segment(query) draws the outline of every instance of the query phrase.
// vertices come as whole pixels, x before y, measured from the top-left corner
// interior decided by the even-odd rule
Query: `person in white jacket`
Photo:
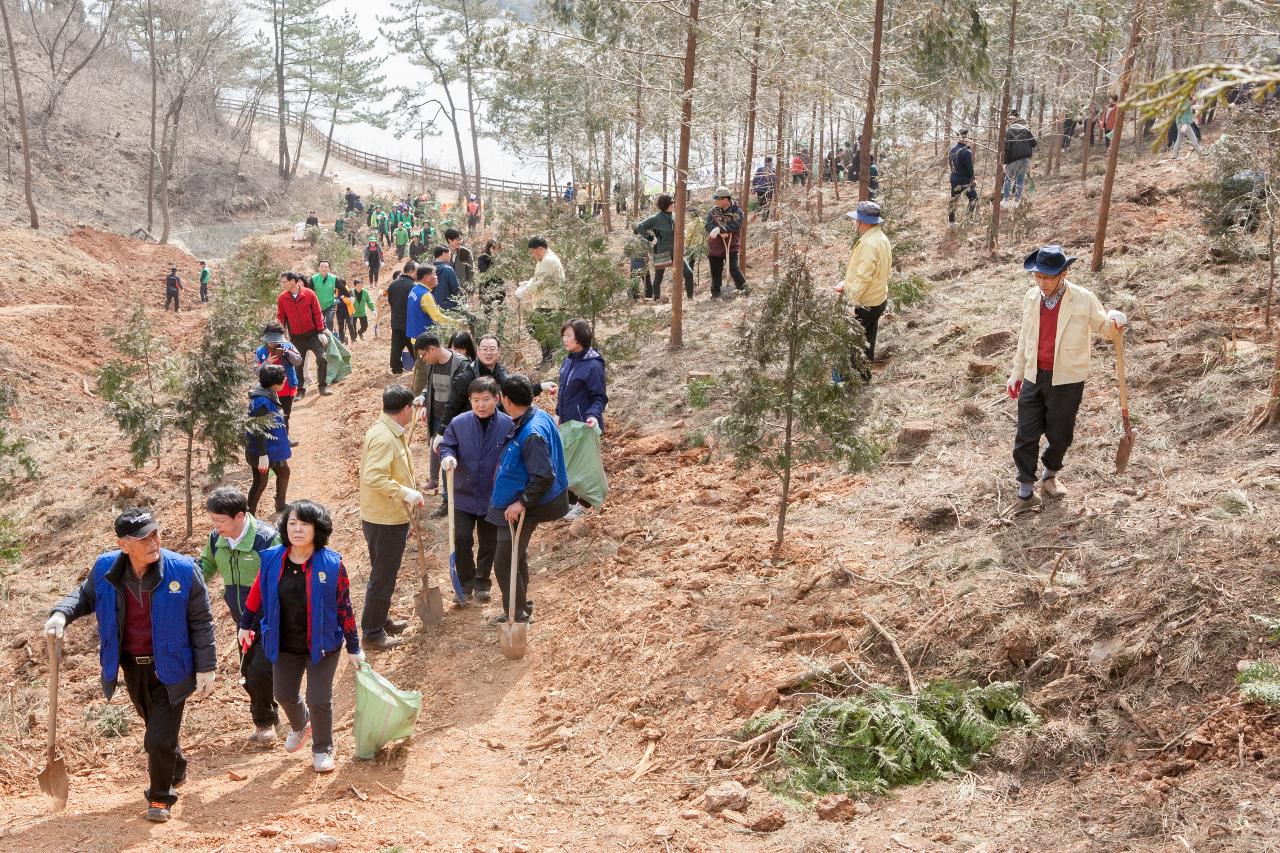
[[[1094,293],[1067,281],[1067,268],[1078,258],[1066,256],[1060,245],[1048,245],[1030,253],[1023,267],[1034,274],[1035,282],[1023,299],[1022,324],[1013,367],[1006,386],[1009,396],[1018,401],[1018,420],[1013,456],[1016,467],[1020,510],[1025,510],[1039,502],[1034,490],[1038,481],[1044,497],[1058,499],[1067,494],[1057,479],[1066,452],[1073,440],[1076,419],[1090,365],[1091,337],[1093,331],[1114,342],[1121,336],[1128,319],[1119,310],[1106,311]],[[1047,441],[1040,459],[1044,467],[1037,473],[1037,459],[1042,437]]]
[[[539,339],[542,350],[543,363],[549,362],[556,337],[539,338],[539,329],[546,335],[546,330],[557,324],[545,321],[533,322],[533,314],[550,315],[559,308],[559,296],[555,289],[566,281],[564,268],[560,259],[550,248],[545,237],[535,236],[528,239],[527,247],[536,264],[533,277],[520,283],[514,291],[514,295],[521,307],[530,317],[529,331],[532,336]]]

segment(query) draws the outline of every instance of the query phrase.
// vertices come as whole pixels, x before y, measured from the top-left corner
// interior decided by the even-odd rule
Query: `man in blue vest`
[[[166,822],[177,799],[175,788],[186,779],[187,763],[178,742],[185,701],[190,697],[200,701],[213,693],[216,663],[213,623],[207,590],[197,564],[189,557],[162,549],[158,524],[151,511],[130,507],[115,520],[118,549],[98,557],[85,581],[56,605],[45,626],[46,633],[60,638],[69,622],[91,613],[97,618],[102,685],[108,700],[116,689],[121,670],[129,696],[145,724],[144,747],[148,757],[147,821]]]
[[[532,602],[527,597],[528,573],[527,551],[531,537],[538,524],[563,518],[569,512],[568,481],[562,444],[557,426],[550,415],[533,405],[533,388],[529,380],[521,374],[510,374],[501,383],[501,404],[513,423],[499,456],[485,521],[498,526],[494,570],[503,593],[504,612],[494,622],[507,622],[512,593],[515,597],[516,622],[532,622]],[[518,564],[516,590],[509,590],[513,541],[509,524],[518,524],[524,518],[516,548]]]

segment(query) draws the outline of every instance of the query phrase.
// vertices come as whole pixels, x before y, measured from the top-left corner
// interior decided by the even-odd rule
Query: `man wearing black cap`
[[[1034,274],[1035,283],[1024,296],[1021,332],[1007,389],[1010,398],[1018,400],[1018,423],[1013,455],[1017,471],[1019,510],[1025,510],[1040,502],[1033,491],[1038,480],[1045,498],[1065,498],[1066,492],[1056,479],[1066,452],[1073,440],[1076,418],[1089,368],[1092,331],[1114,342],[1121,336],[1128,319],[1118,310],[1107,311],[1091,291],[1068,282],[1066,269],[1078,258],[1066,256],[1060,245],[1047,245],[1033,252],[1024,260],[1024,268]],[[1037,457],[1042,436],[1048,442],[1041,457],[1043,469],[1037,474]]]
[[[207,590],[200,570],[191,558],[162,548],[158,523],[150,511],[130,507],[115,520],[118,549],[98,557],[84,582],[56,605],[45,625],[45,632],[61,639],[67,624],[92,612],[97,618],[102,681],[105,697],[112,698],[122,669],[128,694],[146,727],[143,745],[148,756],[147,821],[166,822],[177,796],[174,788],[186,779],[187,763],[178,742],[185,701],[190,696],[198,701],[213,694],[216,663],[213,623]]]
[[[168,311],[171,303],[176,314],[179,310],[179,298],[183,285],[176,266],[172,266],[165,279],[166,291],[166,299],[164,311]]]
[[[971,217],[975,211],[978,197],[975,181],[972,150],[969,143],[969,131],[962,128],[959,132],[957,142],[948,152],[948,161],[950,168],[950,198],[948,212],[948,223],[953,228],[956,223],[956,212],[959,196],[964,195],[968,200],[967,216]]]

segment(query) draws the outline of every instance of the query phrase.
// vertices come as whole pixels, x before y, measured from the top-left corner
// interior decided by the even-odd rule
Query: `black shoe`
[[[384,634],[375,638],[366,637],[363,644],[365,648],[377,651],[384,651],[392,649],[404,642],[400,637],[391,637]]]
[[[491,620],[491,624],[497,625],[506,624],[508,621],[508,614],[504,612],[498,616]]]
[[[296,447],[300,444],[297,440],[290,440],[289,445],[291,448]]]
[[[489,589],[476,589],[473,594],[475,600],[482,603],[485,603],[489,602],[491,598],[491,594]]]
[[[429,517],[434,519],[445,518],[448,514],[448,506],[447,502],[442,502],[440,506],[436,510],[431,513]]]
[[[319,394],[322,396],[330,396],[333,392],[326,387],[321,387],[319,390]]]
[[[403,633],[407,628],[409,624],[407,620],[388,618],[384,624],[384,631],[390,635],[397,636]]]
[[[302,399],[306,394],[306,387],[298,387],[295,395],[295,399]]]
[[[150,802],[145,814],[145,819],[149,821],[161,823],[169,821],[171,816],[170,806],[164,803],[158,802]]]

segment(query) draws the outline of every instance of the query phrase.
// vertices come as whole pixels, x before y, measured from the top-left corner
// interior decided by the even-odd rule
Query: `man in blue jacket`
[[[454,482],[455,553],[458,577],[467,596],[481,602],[490,601],[491,575],[495,556],[497,527],[485,522],[491,490],[503,445],[513,426],[512,418],[498,410],[499,386],[493,378],[485,376],[473,379],[468,388],[470,410],[454,418],[445,430],[440,449],[442,471],[453,472]],[[478,553],[473,555],[473,530],[477,539]]]
[[[165,823],[177,798],[175,787],[186,779],[187,763],[178,743],[184,706],[188,697],[200,701],[213,693],[216,664],[213,623],[206,586],[193,559],[162,548],[158,523],[148,509],[128,508],[114,522],[118,550],[98,556],[85,580],[54,607],[45,627],[46,633],[61,639],[67,624],[92,612],[97,621],[103,691],[108,701],[116,690],[121,670],[129,696],[145,725],[144,748],[148,756],[149,786],[144,794],[148,802],[146,820]]]
[[[959,133],[957,142],[948,152],[948,160],[950,168],[950,196],[948,212],[949,226],[954,227],[956,223],[956,212],[959,196],[964,195],[968,200],[968,210],[967,215],[971,217],[975,211],[978,197],[975,181],[972,150],[969,143],[969,131],[963,128]]]
[[[564,518],[568,511],[568,477],[564,460],[563,446],[554,419],[543,410],[533,407],[533,391],[530,381],[520,373],[506,376],[501,386],[501,403],[513,422],[500,453],[486,516],[488,522],[498,526],[495,569],[504,598],[504,612],[494,622],[506,623],[513,595],[516,621],[532,622],[532,603],[527,597],[528,573],[527,550],[534,530],[539,524]],[[509,589],[513,539],[510,526],[522,522],[516,547],[517,563],[516,589]]]
[[[448,248],[443,246],[437,246],[433,251],[434,258],[433,262],[436,270],[438,283],[433,292],[437,305],[444,310],[456,310],[457,300],[461,292],[458,276],[449,261],[450,252]]]

